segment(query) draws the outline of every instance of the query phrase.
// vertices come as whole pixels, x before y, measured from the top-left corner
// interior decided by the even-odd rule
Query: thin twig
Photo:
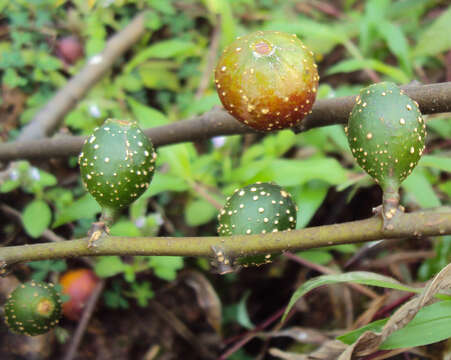
[[[333,270],[327,267],[317,264],[313,263],[294,254],[289,252],[284,252],[284,256],[293,261],[297,262],[297,263],[310,268],[319,272],[323,274],[334,275],[339,274],[339,272]],[[354,283],[347,283],[347,285],[360,293],[365,295],[373,299],[377,298],[380,296],[367,287],[363,285]]]
[[[285,306],[276,312],[267,319],[262,323],[250,331],[242,335],[242,339],[238,341],[220,356],[217,360],[224,360],[226,359],[241,348],[256,336],[259,332],[263,330],[269,326],[281,317],[285,311]]]
[[[12,218],[19,224],[23,226],[22,218],[22,214],[20,212],[6,204],[0,204],[0,210],[8,216]],[[59,236],[49,229],[45,229],[41,236],[45,240],[52,242],[58,242],[67,241],[63,237]],[[92,259],[84,257],[79,258],[88,265],[93,267],[94,263]]]
[[[24,141],[46,137],[55,131],[66,114],[73,108],[113,65],[121,55],[137,42],[145,30],[145,21],[146,13],[142,12],[135,17],[122,31],[110,38],[106,44],[105,49],[100,53],[90,58],[80,72],[73,77],[64,87],[60,89],[46,105],[41,109],[27,126],[23,128],[18,140]]]
[[[205,65],[204,69],[199,85],[195,94],[195,99],[200,99],[204,93],[208,86],[211,78],[211,73],[215,65],[219,46],[220,42],[221,28],[221,18],[219,14],[216,18],[216,23],[213,29],[210,45],[207,55],[207,61]]]
[[[250,133],[255,133],[255,131],[245,126],[236,120],[223,109],[215,108],[199,116],[146,130],[145,132],[152,140],[155,146],[160,146],[178,143],[202,140],[221,135],[230,135]],[[76,136],[61,136],[51,139],[20,141],[0,144],[0,161],[7,161],[22,159],[47,159],[51,157],[64,157],[78,155],[84,142],[85,138]],[[316,100],[312,114],[306,117],[301,124],[291,129],[296,133],[319,127],[337,124],[343,124],[347,122],[349,114],[355,102],[355,96]],[[429,114],[451,112],[451,82],[426,85],[411,85],[402,87],[406,94],[419,103],[422,114]]]
[[[20,212],[6,204],[0,204],[0,210],[8,216],[14,219],[14,221],[21,225],[22,226],[23,224],[22,219],[22,215]],[[65,241],[65,239],[56,234],[52,231],[49,229],[45,229],[41,236],[41,237],[51,242],[56,242]]]
[[[194,181],[190,181],[189,183],[192,188],[198,195],[204,199],[214,207],[218,210],[222,209],[222,204],[213,197],[207,190],[203,184]]]
[[[97,284],[88,300],[84,309],[83,314],[78,325],[71,342],[68,350],[63,360],[72,360],[76,354],[78,348],[80,344],[96,305],[106,283],[102,280]]]
[[[158,302],[154,300],[150,300],[150,305],[154,310],[154,314],[158,316],[176,332],[180,336],[188,342],[195,350],[199,352],[203,359],[212,359],[215,357],[213,353],[200,342],[199,340],[183,322],[177,317]]]

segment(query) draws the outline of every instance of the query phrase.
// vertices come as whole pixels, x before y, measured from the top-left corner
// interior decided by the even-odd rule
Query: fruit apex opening
[[[37,306],[36,310],[39,315],[43,316],[47,316],[51,315],[54,309],[54,305],[52,301],[48,299],[42,299],[37,305]]]
[[[271,45],[264,41],[260,41],[260,42],[254,44],[253,49],[255,53],[261,56],[269,55],[272,53],[273,49],[273,48]]]

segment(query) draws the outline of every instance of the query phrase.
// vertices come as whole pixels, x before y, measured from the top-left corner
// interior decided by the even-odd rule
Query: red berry
[[[85,305],[100,280],[91,269],[78,269],[76,270],[71,270],[62,275],[59,281],[62,287],[62,293],[70,296],[70,299],[62,305],[63,311],[63,315],[69,319],[76,321],[80,319]]]
[[[61,38],[58,42],[56,46],[56,52],[58,57],[66,63],[73,64],[84,55],[84,51],[82,45],[77,37],[73,36],[66,36],[68,37]]]
[[[257,130],[268,131],[292,127],[299,123],[310,112],[316,97],[319,78],[313,54],[296,36],[276,31],[259,31],[239,38],[226,48],[216,68],[215,75],[215,81],[220,100],[229,113],[240,121]]]

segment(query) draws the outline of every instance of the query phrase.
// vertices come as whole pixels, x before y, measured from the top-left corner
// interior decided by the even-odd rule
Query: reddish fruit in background
[[[268,131],[292,127],[299,123],[310,112],[316,97],[319,78],[313,54],[295,35],[274,31],[259,31],[239,38],[226,48],[216,67],[215,76],[215,81],[220,100],[228,112],[241,122],[257,130]]]
[[[73,36],[69,36],[59,39],[56,46],[56,55],[67,64],[73,64],[84,55],[84,50],[82,45],[77,37]]]
[[[76,321],[80,319],[85,305],[100,280],[91,269],[78,269],[76,270],[71,270],[62,275],[59,281],[62,287],[62,293],[71,296],[69,300],[63,303],[63,315],[72,320]]]

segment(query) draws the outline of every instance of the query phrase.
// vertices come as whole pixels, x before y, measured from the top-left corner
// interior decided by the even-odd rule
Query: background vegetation
[[[295,33],[314,51],[321,76],[318,98],[330,98],[356,94],[361,87],[379,81],[435,83],[451,80],[451,10],[446,1],[422,0],[397,1],[385,0],[354,1],[200,0],[171,1],[155,0],[14,0],[0,0],[0,71],[1,81],[0,136],[4,142],[14,140],[39,109],[93,56],[103,50],[107,38],[124,28],[140,10],[150,9],[145,21],[147,30],[135,46],[116,62],[113,68],[66,117],[56,137],[69,133],[85,136],[109,117],[137,120],[142,128],[156,127],[206,112],[220,103],[212,83],[212,71],[221,49],[237,36],[260,28]],[[397,279],[406,284],[418,284],[431,278],[451,260],[451,236],[374,243],[369,246],[344,245],[285,255],[268,265],[221,276],[211,274],[207,259],[172,257],[101,257],[87,264],[81,259],[33,262],[19,266],[13,273],[20,279],[57,280],[60,273],[73,268],[92,266],[105,285],[77,356],[84,359],[124,358],[190,359],[219,357],[232,359],[289,358],[288,352],[305,354],[335,336],[389,315],[393,309],[407,300],[405,293],[342,286],[321,288],[302,298],[283,330],[273,327],[296,288],[310,278],[352,270],[371,270]],[[216,235],[216,213],[234,189],[258,181],[273,181],[290,191],[299,207],[298,228],[369,218],[373,207],[381,203],[381,191],[354,163],[341,125],[320,128],[296,135],[288,130],[269,135],[237,135],[158,148],[158,169],[150,188],[111,229],[112,236],[191,236]],[[3,246],[84,237],[101,208],[82,188],[75,157],[38,163],[18,162],[4,174],[0,187],[3,218],[0,229]],[[451,204],[451,123],[448,114],[439,114],[429,121],[426,155],[402,187],[402,202],[409,211]],[[59,330],[41,339],[13,340],[22,345],[13,351],[27,353],[25,343],[32,341],[39,358],[60,358],[65,352],[79,323],[64,320]],[[449,344],[443,342],[427,348],[409,350],[419,358],[449,356]],[[0,281],[5,295],[15,281],[11,276]],[[6,344],[12,340],[4,335],[3,351],[7,359]],[[397,356],[391,353],[379,359]]]

